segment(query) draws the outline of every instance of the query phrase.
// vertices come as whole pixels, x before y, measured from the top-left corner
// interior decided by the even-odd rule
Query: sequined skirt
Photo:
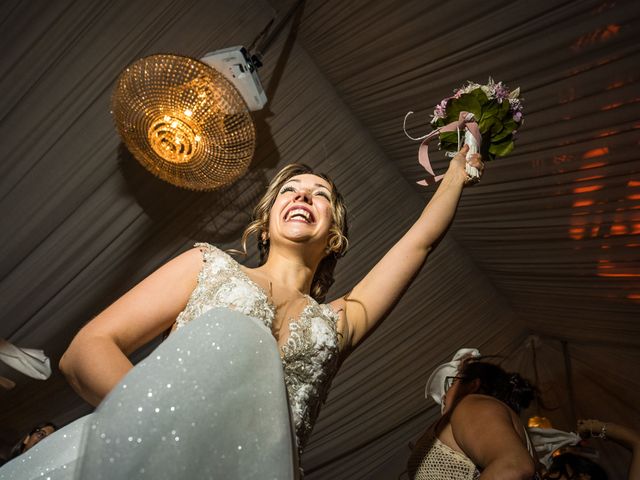
[[[153,353],[131,370],[94,412],[57,431],[24,454],[0,468],[0,479],[134,479],[262,479],[267,478],[288,480],[298,478],[297,455],[281,362],[276,343],[270,331],[260,322],[228,309],[213,309],[170,336]]]

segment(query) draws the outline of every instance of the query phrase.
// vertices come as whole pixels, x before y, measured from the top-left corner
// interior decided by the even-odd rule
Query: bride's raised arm
[[[444,232],[453,218],[463,188],[468,178],[465,172],[465,156],[469,146],[465,146],[451,161],[448,169],[438,189],[416,222],[359,283],[346,295],[330,303],[336,310],[344,312],[348,332],[345,332],[347,346],[353,348],[374,328],[378,325],[398,300],[423,264],[432,246]],[[479,155],[474,155],[469,163],[481,169],[482,165]]]

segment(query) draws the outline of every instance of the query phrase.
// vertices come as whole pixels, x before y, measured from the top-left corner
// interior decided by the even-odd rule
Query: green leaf
[[[511,152],[514,148],[514,142],[509,139],[509,141],[502,142],[498,143],[492,143],[489,149],[489,153],[496,156],[504,156]]]
[[[516,123],[513,119],[514,118],[510,118],[505,121],[504,122],[504,128],[509,129],[509,131],[512,131],[517,129],[518,127],[517,121]]]
[[[500,143],[504,141],[511,135],[512,131],[512,130],[503,127],[502,129],[495,133],[491,135],[491,142],[494,143]]]
[[[479,129],[482,134],[493,132],[495,128],[501,129],[502,127],[501,123],[494,117],[484,117],[483,115],[483,119],[479,123]]]
[[[469,93],[473,93],[480,104],[483,105],[489,102],[491,102],[490,101],[487,96],[481,88],[478,88]]]
[[[433,125],[437,128],[443,127],[445,124],[446,126],[445,119],[441,118],[438,118],[435,123],[432,123],[432,125]]]
[[[462,95],[460,98],[450,100],[447,109],[447,123],[453,122],[458,120],[460,112],[463,111],[473,113],[476,118],[480,118],[481,114],[481,105],[476,95],[472,93]],[[486,96],[482,91],[481,93],[486,99]]]
[[[498,104],[500,108],[499,114],[501,118],[503,118],[509,114],[510,106],[509,102],[503,99],[502,103]]]
[[[457,145],[457,132],[445,132],[440,134],[439,139],[441,143],[453,143]]]
[[[486,104],[482,110],[481,122],[483,120],[485,120],[497,116],[499,112],[500,106],[497,102],[491,102],[487,104]]]

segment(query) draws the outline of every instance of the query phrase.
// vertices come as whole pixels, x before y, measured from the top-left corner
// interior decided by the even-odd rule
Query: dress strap
[[[205,262],[214,257],[219,255],[222,251],[218,248],[208,243],[204,242],[199,242],[194,244],[194,247],[199,249],[202,253]]]

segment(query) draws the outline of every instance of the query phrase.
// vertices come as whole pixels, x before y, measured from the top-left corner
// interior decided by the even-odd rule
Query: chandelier
[[[174,55],[152,55],[134,62],[121,73],[111,99],[111,108],[118,132],[129,150],[144,167],[158,177],[177,186],[195,190],[211,190],[232,182],[245,173],[252,159],[256,143],[256,132],[248,107],[240,93],[223,75],[207,64],[187,57]]]
[[[256,131],[250,112],[262,109],[267,99],[257,74],[257,68],[261,67],[264,53],[296,11],[301,20],[303,0],[296,0],[285,15],[271,31],[272,19],[250,46],[249,51],[260,39],[255,56],[243,47],[232,47],[214,51],[197,60],[185,56],[162,54],[145,57],[128,66],[120,75],[111,99],[111,109],[117,129],[127,148],[144,167],[158,177],[177,186],[194,190],[212,190],[231,183],[246,172],[253,157],[256,146]]]

